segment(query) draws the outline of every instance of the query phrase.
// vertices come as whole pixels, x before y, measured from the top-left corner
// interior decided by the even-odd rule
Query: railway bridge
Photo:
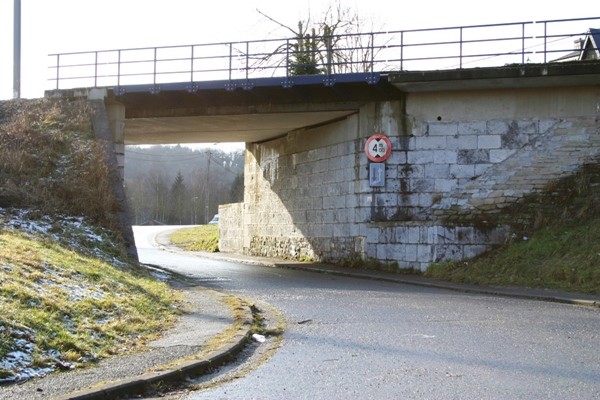
[[[322,46],[312,50],[310,65],[301,64],[292,39],[104,51],[52,55],[53,87],[46,96],[86,96],[102,103],[120,165],[125,144],[246,142],[244,202],[220,206],[220,251],[293,259],[338,262],[369,260],[424,271],[431,263],[475,257],[532,225],[535,215],[513,216],[515,207],[545,193],[554,183],[598,162],[600,154],[600,66],[598,59],[599,32],[588,26],[600,23],[600,17],[575,20],[528,22],[361,34],[349,42],[340,37],[315,38]],[[315,68],[310,75],[297,73],[307,67]]]

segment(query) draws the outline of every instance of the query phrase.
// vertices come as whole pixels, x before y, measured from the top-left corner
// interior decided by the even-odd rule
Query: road
[[[140,261],[159,265],[196,278],[209,287],[269,303],[283,313],[287,323],[281,348],[265,363],[238,379],[181,397],[188,400],[209,399],[560,399],[600,399],[600,309],[594,308],[480,295],[292,270],[229,263],[162,251],[152,245],[152,236],[164,228],[135,228]]]

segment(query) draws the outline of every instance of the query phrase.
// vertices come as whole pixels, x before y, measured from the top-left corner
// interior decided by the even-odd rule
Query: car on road
[[[219,214],[215,214],[212,219],[208,224],[218,224],[219,222]]]

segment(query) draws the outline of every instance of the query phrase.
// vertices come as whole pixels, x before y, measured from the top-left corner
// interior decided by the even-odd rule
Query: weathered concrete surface
[[[243,248],[223,248],[229,251],[241,251],[253,255],[332,261],[348,261],[368,258],[387,263],[397,263],[400,268],[424,269],[432,262],[471,258],[511,238],[510,220],[501,224],[491,223],[492,218],[527,195],[542,191],[549,183],[576,173],[585,164],[595,162],[600,154],[600,88],[596,86],[575,86],[570,87],[410,93],[400,100],[363,104],[358,113],[336,122],[315,128],[294,131],[282,138],[258,144],[248,144],[245,177],[245,198],[243,208]],[[391,156],[385,163],[385,187],[369,187],[369,162],[364,153],[364,142],[373,133],[384,133],[390,138],[393,150]],[[223,208],[222,225],[234,224]]]

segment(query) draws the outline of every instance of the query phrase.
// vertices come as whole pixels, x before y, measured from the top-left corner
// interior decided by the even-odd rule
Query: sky
[[[179,45],[289,37],[289,32],[281,29],[261,15],[258,10],[287,25],[296,27],[298,21],[309,17],[316,21],[325,8],[336,1],[310,0],[285,1],[281,0],[160,0],[21,0],[22,14],[21,97],[28,98],[44,97],[44,90],[51,88],[51,82],[47,82],[49,61],[48,54],[57,53],[154,46]],[[367,21],[371,22],[375,30],[394,30],[568,18],[595,17],[599,10],[597,0],[586,0],[566,2],[541,2],[537,0],[504,0],[500,1],[444,0],[339,0],[343,7],[350,8]],[[13,0],[0,0],[0,100],[13,98]]]

